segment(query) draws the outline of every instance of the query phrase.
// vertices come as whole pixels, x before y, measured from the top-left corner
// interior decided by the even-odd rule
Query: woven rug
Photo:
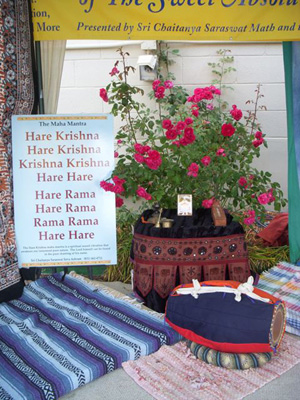
[[[194,357],[183,341],[172,346],[162,346],[159,351],[149,356],[143,357],[136,361],[130,361],[123,363],[124,370],[136,383],[158,400],[205,400],[209,399],[232,400],[241,399],[257,390],[282,374],[300,362],[300,340],[290,335],[285,335],[278,353],[273,356],[271,361],[261,368],[251,369],[242,371],[236,370],[229,370],[206,364]]]
[[[287,311],[287,316],[286,331],[294,334],[300,336],[300,267],[295,265],[284,262],[280,262],[278,265],[270,269],[262,274],[258,283],[257,288],[265,291],[279,298],[285,302]]]
[[[163,345],[174,344],[179,340],[180,336],[158,316],[152,312],[149,312],[128,298],[120,298],[107,289],[97,289],[84,280],[67,275],[62,282],[62,274],[58,273],[38,280],[25,287],[23,294],[20,298],[0,305],[0,400],[55,400],[75,389],[120,367],[124,361],[133,360],[156,351]]]

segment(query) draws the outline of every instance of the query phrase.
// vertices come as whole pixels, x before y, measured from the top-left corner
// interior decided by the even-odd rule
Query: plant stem
[[[137,141],[134,130],[131,115],[130,110],[127,106],[126,114],[127,112],[128,122],[130,126],[131,134],[135,142],[137,143]],[[124,81],[127,86],[127,70],[126,66],[125,55],[121,47],[120,50],[120,54],[122,58],[123,69],[124,75]]]
[[[257,92],[255,101],[254,106],[254,110],[252,122],[251,126],[251,130],[250,134],[253,134],[253,132],[255,128],[257,116],[258,106],[258,102],[260,95],[260,90],[261,84],[259,84],[258,83],[256,92]]]

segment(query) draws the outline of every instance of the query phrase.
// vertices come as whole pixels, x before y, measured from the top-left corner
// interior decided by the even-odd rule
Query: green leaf
[[[278,204],[277,201],[274,205],[275,212],[276,211],[280,211],[281,210],[281,206],[279,202]]]

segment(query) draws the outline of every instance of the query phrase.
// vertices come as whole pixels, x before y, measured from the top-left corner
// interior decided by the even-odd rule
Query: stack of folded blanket
[[[158,350],[162,345],[175,343],[180,339],[180,335],[167,325],[156,313],[143,309],[129,298],[121,299],[104,288],[98,289],[82,280],[68,275],[62,281],[62,274],[55,274],[46,278],[39,279],[26,287],[22,296],[18,299],[0,305],[0,399],[15,400],[49,400],[56,399],[73,390],[120,367],[124,361],[134,360],[144,355],[148,355]]]
[[[298,266],[284,262],[280,262],[278,265],[265,272],[261,275],[257,287],[279,298],[285,302],[287,310],[287,318],[286,331],[300,336],[300,266]]]

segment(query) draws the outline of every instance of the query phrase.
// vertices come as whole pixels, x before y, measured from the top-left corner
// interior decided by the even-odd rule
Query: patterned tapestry
[[[16,248],[13,215],[12,170],[11,119],[12,114],[31,114],[35,105],[32,51],[32,33],[29,1],[19,0],[0,0],[0,292],[21,281],[16,255]]]

